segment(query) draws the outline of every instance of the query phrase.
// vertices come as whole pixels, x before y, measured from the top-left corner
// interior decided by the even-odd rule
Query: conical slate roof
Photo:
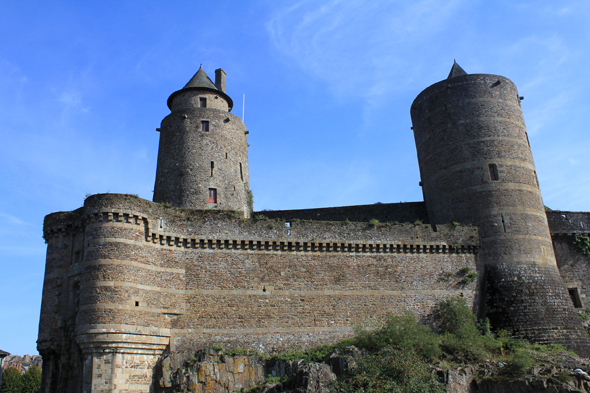
[[[199,90],[208,91],[224,98],[228,103],[228,108],[230,112],[233,107],[233,100],[224,92],[219,89],[208,76],[204,70],[201,63],[201,65],[198,71],[182,89],[175,92],[169,97],[167,103],[169,108],[172,109],[172,102],[177,95],[188,90]]]
[[[192,88],[208,88],[218,90],[218,89],[208,76],[204,70],[201,63],[201,65],[198,71],[184,87],[183,89]]]
[[[447,79],[451,79],[455,77],[466,75],[468,74],[458,65],[456,61],[454,61],[454,63],[449,74]]]

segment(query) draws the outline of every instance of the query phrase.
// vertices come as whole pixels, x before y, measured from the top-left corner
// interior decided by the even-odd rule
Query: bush
[[[531,355],[529,350],[523,348],[519,348],[512,352],[510,358],[506,364],[503,369],[503,373],[508,374],[512,376],[519,376],[524,375],[529,368],[534,364],[534,360]]]
[[[410,350],[398,350],[390,348],[384,348],[375,354],[364,358],[358,359],[356,367],[349,370],[346,376],[340,379],[333,384],[331,391],[342,393],[356,393],[360,392],[367,393],[441,393],[445,392],[445,388],[437,382],[436,377],[431,373],[430,369],[421,356]]]
[[[467,305],[464,298],[456,297],[441,301],[439,305],[438,321],[442,335],[442,344],[444,351],[462,358],[475,361],[483,359],[486,355],[486,350],[484,346],[484,340],[477,326],[475,317]]]
[[[400,349],[409,349],[425,359],[433,359],[437,358],[442,354],[439,345],[439,338],[433,333],[431,329],[418,323],[414,314],[408,311],[400,316],[388,315],[384,325],[380,329],[369,331],[362,329],[358,329],[356,343],[358,347],[377,350],[383,348],[390,347]]]

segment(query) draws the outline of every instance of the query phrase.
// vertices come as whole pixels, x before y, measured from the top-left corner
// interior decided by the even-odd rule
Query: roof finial
[[[460,67],[456,61],[455,59],[454,62],[454,63],[448,76],[447,79],[451,79],[455,77],[466,75],[468,74]]]

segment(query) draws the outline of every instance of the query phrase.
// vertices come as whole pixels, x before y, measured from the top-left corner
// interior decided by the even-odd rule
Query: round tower
[[[249,185],[247,130],[243,122],[231,113],[233,101],[225,92],[225,73],[223,69],[216,70],[216,80],[214,84],[201,67],[183,89],[175,92],[168,98],[168,106],[172,112],[161,123],[156,177],[153,201],[160,203],[168,203],[173,206],[195,209],[219,208],[244,212],[245,217],[249,217],[252,210],[252,198]]]
[[[516,335],[543,343],[561,343],[583,355],[590,355],[590,341],[583,330],[558,271],[542,199],[516,87],[509,79],[497,75],[477,74],[469,75],[455,63],[447,79],[432,85],[420,93],[411,106],[411,114],[424,196],[431,224],[444,224],[454,222],[478,225],[481,245],[479,256],[484,268],[484,278],[481,282],[483,303],[481,309],[490,319],[493,327],[511,329]]]

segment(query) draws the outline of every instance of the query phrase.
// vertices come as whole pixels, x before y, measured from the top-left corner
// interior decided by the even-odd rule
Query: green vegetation
[[[2,383],[0,389],[0,393],[37,393],[41,387],[41,369],[35,365],[31,365],[25,373],[21,375],[20,371],[14,367],[7,367],[2,374]]]
[[[40,368],[35,365],[30,366],[22,376],[22,384],[20,392],[23,393],[36,393],[40,390],[41,386],[41,380],[42,372]]]
[[[581,321],[584,322],[590,317],[590,308],[589,308],[582,312],[579,312],[578,315]]]
[[[19,370],[13,367],[8,367],[3,371],[2,378],[2,383],[0,389],[0,393],[20,393],[22,385],[22,376]]]
[[[251,211],[252,213],[254,204],[253,198],[253,194],[251,190],[244,185],[247,195],[247,201],[250,213]]]
[[[317,346],[304,351],[298,350],[294,350],[272,356],[271,360],[283,360],[287,361],[292,360],[299,360],[303,359],[306,363],[320,362],[329,354],[336,349],[341,349],[352,345],[356,345],[356,340],[353,338],[342,341],[336,344],[329,344]]]
[[[501,330],[494,334],[488,319],[478,322],[462,296],[440,301],[434,320],[437,332],[418,322],[414,314],[408,311],[398,315],[389,315],[379,322],[376,328],[357,328],[355,336],[334,345],[323,345],[303,351],[292,351],[274,356],[268,360],[303,360],[308,363],[321,361],[335,349],[343,349],[353,345],[365,351],[366,355],[355,359],[355,365],[329,387],[331,392],[340,393],[362,392],[367,393],[405,392],[418,393],[442,393],[446,388],[437,381],[436,375],[431,368],[453,369],[470,364],[484,363],[498,365],[496,374],[480,377],[508,381],[522,376],[532,367],[564,353],[565,349],[559,345],[548,345],[532,344],[527,341],[513,338],[508,330]],[[285,377],[268,376],[263,384],[244,389],[243,393],[259,393],[267,384],[288,383],[293,382]],[[234,349],[224,354],[230,356],[253,354],[248,349]],[[572,377],[563,372],[558,378],[562,382],[572,381]],[[468,266],[456,273],[467,275],[474,272]],[[219,350],[223,350],[222,346],[215,346]]]
[[[369,222],[370,226],[377,227],[379,225],[379,221],[376,219],[371,219]]]
[[[164,203],[160,203],[159,206],[165,208],[170,208],[173,206],[168,202],[162,202]]]
[[[502,330],[495,335],[491,331],[489,320],[480,321],[479,325],[463,298],[457,297],[441,301],[435,320],[439,333],[435,334],[431,329],[418,323],[412,314],[406,312],[400,316],[388,316],[381,328],[371,330],[359,329],[355,338],[351,339],[357,347],[365,349],[370,353],[367,357],[357,360],[357,366],[349,370],[347,374],[333,385],[333,391],[342,393],[363,392],[367,393],[396,392],[445,392],[444,387],[437,382],[431,371],[431,365],[437,364],[441,368],[453,368],[489,360],[495,364],[503,364],[499,374],[492,378],[510,380],[522,376],[534,365],[565,351],[562,346],[533,344],[527,341],[513,338],[508,331]],[[563,375],[561,379],[568,379],[569,375]],[[473,273],[465,269],[463,273]]]
[[[453,221],[453,223],[452,223],[455,228],[461,225],[459,224],[461,223]]]
[[[575,235],[574,242],[573,242],[576,252],[580,253],[588,258],[590,258],[590,237],[585,235]]]
[[[415,219],[417,220],[413,223],[416,225],[421,225],[424,223],[419,219]]]
[[[460,282],[465,285],[469,285],[471,283],[476,279],[477,279],[478,275],[472,268],[466,266],[466,267],[461,268],[458,273],[459,275],[463,276]]]

